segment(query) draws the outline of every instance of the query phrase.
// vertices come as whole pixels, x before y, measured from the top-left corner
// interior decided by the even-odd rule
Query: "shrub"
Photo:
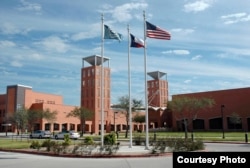
[[[136,136],[135,136],[133,140],[136,146],[137,145],[143,145],[144,142],[145,144],[145,137],[144,137],[140,135]]]
[[[69,136],[70,135],[66,134],[64,136],[64,144],[66,145],[70,145],[71,141]]]
[[[46,147],[46,149],[48,152],[51,151],[51,147],[52,149],[55,145],[55,142],[50,140],[51,139],[48,139],[44,141],[43,142],[41,146],[44,147]]]
[[[84,143],[84,144],[89,145],[93,145],[94,143],[94,141],[92,137],[87,136],[86,138],[85,136]]]
[[[30,148],[40,150],[41,146],[40,142],[38,141],[32,141],[30,147]]]
[[[154,144],[152,150],[152,152],[153,154],[159,152],[160,153],[164,153],[167,146],[167,143],[165,139],[160,139],[154,143],[152,144]]]
[[[116,142],[116,137],[114,133],[110,133],[110,134],[104,136],[104,145],[114,145]]]
[[[183,151],[191,151],[200,150],[204,149],[204,144],[201,140],[193,141],[190,139],[174,138],[172,139],[168,139],[167,144],[174,152]]]

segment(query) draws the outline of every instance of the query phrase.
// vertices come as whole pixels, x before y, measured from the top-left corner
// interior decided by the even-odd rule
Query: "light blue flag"
[[[118,33],[117,33],[112,30],[106,25],[104,25],[104,39],[114,39],[119,40],[119,43],[122,39],[122,35]]]

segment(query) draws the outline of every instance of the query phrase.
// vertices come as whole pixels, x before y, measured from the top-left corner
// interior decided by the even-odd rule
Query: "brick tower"
[[[103,84],[101,81],[102,67],[101,65],[102,61],[102,57],[97,55],[91,55],[93,56],[85,57],[83,59],[83,65],[81,71],[81,107],[84,107],[94,111],[94,114],[91,125],[91,130],[89,129],[91,132],[95,133],[99,133],[101,129],[101,82],[103,85],[103,100],[104,122],[104,129],[109,132],[109,127],[107,127],[108,123],[108,118],[110,111],[110,77],[109,58],[105,57],[103,59],[103,71],[104,69]],[[87,62],[88,64],[85,63]]]
[[[153,128],[164,127],[166,117],[163,116],[167,105],[168,97],[168,81],[161,78],[166,75],[166,73],[158,71],[155,71],[153,72],[146,73],[152,78],[152,80],[148,80],[148,93],[149,121],[150,128]]]

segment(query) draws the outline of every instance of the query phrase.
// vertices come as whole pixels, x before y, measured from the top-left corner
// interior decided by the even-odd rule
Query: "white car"
[[[33,131],[30,135],[30,138],[40,138],[38,139],[45,138],[50,138],[52,134],[51,133],[50,131],[36,130],[37,131]]]
[[[70,139],[75,139],[75,140],[79,138],[80,136],[81,135],[77,132],[73,131],[62,131],[64,132],[59,132],[59,133],[55,135],[55,139],[64,139],[64,135],[67,135],[68,134]]]

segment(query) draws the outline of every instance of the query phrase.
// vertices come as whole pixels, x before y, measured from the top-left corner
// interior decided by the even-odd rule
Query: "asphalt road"
[[[34,155],[14,153],[4,152],[0,152],[0,168],[18,168],[22,167],[43,168],[49,167],[56,168],[151,168],[155,167],[160,168],[172,167],[172,157],[162,157],[140,158],[112,158],[98,159],[76,158],[53,157]]]
[[[139,158],[104,158],[100,159],[94,158],[88,159],[90,158],[74,158],[54,157],[35,155],[16,153],[4,152],[0,152],[0,168],[17,168],[21,167],[44,168],[48,167],[59,168],[101,168],[143,168],[169,168],[173,167],[172,156],[168,156]],[[236,144],[214,143],[205,143],[206,147],[206,151],[216,152],[217,151],[239,151],[250,152],[250,144]]]
[[[250,144],[242,143],[204,143],[205,145],[205,147],[207,151],[216,152],[239,152],[237,151],[242,152],[250,152]]]

